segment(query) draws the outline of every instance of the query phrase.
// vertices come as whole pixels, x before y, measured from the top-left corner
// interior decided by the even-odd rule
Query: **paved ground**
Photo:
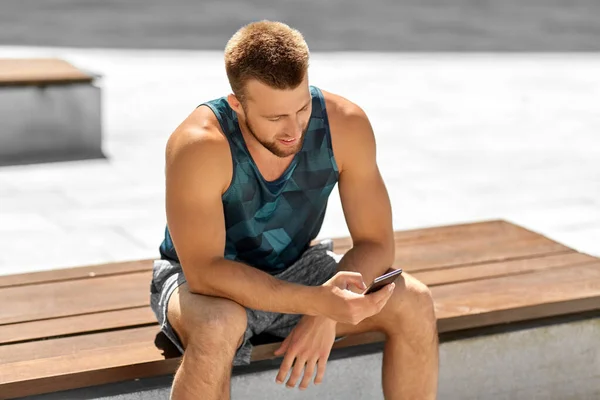
[[[394,228],[403,229],[504,217],[586,252],[600,255],[600,119],[598,109],[600,94],[600,55],[384,54],[348,53],[314,53],[311,71],[311,83],[344,95],[360,104],[369,114],[377,135],[379,161],[394,206]],[[108,159],[0,168],[0,274],[123,260],[156,257],[164,227],[164,145],[169,134],[199,102],[225,94],[228,89],[219,52],[197,51],[151,51],[0,47],[0,56],[59,56],[103,74],[104,150]],[[338,195],[334,192],[321,236],[347,235]]]
[[[221,50],[232,33],[244,23],[263,18],[282,20],[302,30],[315,51],[359,50],[372,52],[393,51],[600,51],[600,2],[596,0],[332,0],[325,1],[313,0],[218,0],[3,0],[0,4],[0,44],[16,45],[215,50]]]

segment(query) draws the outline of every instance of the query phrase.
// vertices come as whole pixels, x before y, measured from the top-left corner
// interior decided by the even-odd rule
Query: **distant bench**
[[[0,398],[11,398],[169,374],[173,374],[180,361],[163,342],[149,304],[149,284],[151,277],[151,259],[0,277]],[[600,259],[573,250],[543,236],[507,222],[499,220],[476,223],[396,232],[396,267],[401,267],[431,287],[435,301],[439,332],[443,335],[474,331],[483,327],[511,326],[522,322],[600,310]],[[367,333],[349,337],[335,344],[334,352],[383,341],[381,333]],[[278,343],[267,343],[256,346],[252,355],[252,364],[271,359]],[[351,239],[334,239],[335,252],[343,253],[351,247]]]
[[[101,90],[96,83],[98,76],[77,68],[64,60],[38,58],[40,59],[0,59],[0,118],[2,122],[0,138],[0,165],[34,162],[69,160],[102,157],[101,144]]]

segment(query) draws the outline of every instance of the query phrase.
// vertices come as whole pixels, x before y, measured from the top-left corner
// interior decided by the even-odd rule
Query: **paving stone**
[[[33,232],[17,233],[0,233],[0,241],[3,247],[0,256],[0,275],[84,265],[96,264],[113,261],[155,257],[157,252],[150,252],[134,240],[119,232],[120,227],[86,227],[74,229],[64,232],[37,230]]]
[[[0,220],[3,224],[0,224],[0,232],[17,233],[21,235],[31,232],[39,231],[54,232],[58,232],[62,231],[61,227],[38,213],[26,212],[12,212],[8,213],[4,212],[0,212]]]

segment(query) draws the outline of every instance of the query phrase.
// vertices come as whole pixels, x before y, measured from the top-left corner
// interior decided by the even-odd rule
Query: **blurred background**
[[[15,45],[159,49],[222,50],[227,40],[241,25],[256,20],[267,19],[284,21],[302,31],[312,51],[420,52],[477,51],[597,51],[600,47],[600,3],[595,0],[455,0],[450,2],[439,0],[375,0],[371,1],[341,0],[318,1],[266,0],[221,1],[183,0],[160,1],[156,0],[2,0],[0,18],[0,40],[2,44]]]
[[[49,162],[18,160],[0,166],[0,274],[157,257],[165,225],[164,198],[164,147],[169,134],[200,103],[229,93],[221,53],[229,37],[245,23],[262,19],[280,20],[302,31],[311,50],[310,83],[347,97],[365,109],[373,124],[378,145],[378,161],[392,200],[395,230],[503,218],[585,252],[600,256],[600,2],[595,0],[451,1],[270,1],[44,0],[3,0],[0,4],[0,58],[58,58],[94,75],[94,86],[100,89],[102,156],[85,160]],[[337,192],[333,193],[320,237],[344,236],[348,234]],[[5,107],[0,119],[0,135],[10,135],[8,120],[12,115]]]

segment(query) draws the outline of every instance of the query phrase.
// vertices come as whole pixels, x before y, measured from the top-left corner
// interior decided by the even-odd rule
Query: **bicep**
[[[225,226],[223,208],[221,197],[222,189],[222,172],[223,168],[219,168],[218,161],[206,151],[195,152],[187,150],[172,156],[173,160],[167,162],[166,175],[166,209],[167,223],[178,256],[187,279],[193,281],[194,276],[198,276],[198,270],[215,260],[223,257],[225,242]]]
[[[392,215],[391,206],[387,190],[376,161],[376,148],[374,135],[371,126],[366,117],[362,117],[360,122],[351,124],[353,131],[344,132],[344,145],[340,147],[342,154],[342,166],[339,181],[339,187],[340,197],[347,225],[354,242],[366,241],[371,242],[379,242],[393,240]]]
[[[354,173],[347,170],[340,174],[339,185],[340,197],[347,225],[354,242],[363,240],[372,241],[387,237],[392,220],[390,200],[385,185],[378,168],[376,166],[367,170]]]

